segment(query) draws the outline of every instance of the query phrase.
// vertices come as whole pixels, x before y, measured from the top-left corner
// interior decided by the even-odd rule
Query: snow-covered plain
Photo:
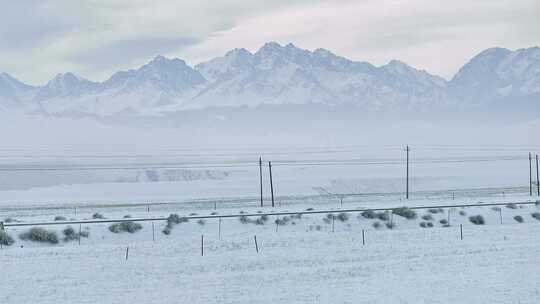
[[[266,225],[242,224],[238,219],[208,220],[203,225],[194,221],[177,225],[169,236],[161,234],[164,222],[155,222],[155,241],[152,241],[151,223],[145,223],[142,230],[134,234],[112,234],[104,223],[82,226],[90,232],[90,238],[83,238],[80,246],[76,241],[53,246],[33,244],[18,240],[15,246],[0,251],[0,259],[5,276],[0,288],[0,302],[6,303],[311,303],[537,303],[540,296],[537,281],[540,277],[538,266],[540,222],[529,215],[539,210],[535,204],[514,208],[501,207],[503,225],[498,211],[488,207],[474,207],[446,209],[439,213],[432,213],[427,210],[419,211],[419,216],[429,214],[433,216],[434,228],[419,228],[420,219],[410,220],[394,215],[395,229],[375,229],[372,225],[375,221],[352,214],[347,221],[335,221],[332,233],[332,223],[323,221],[324,215],[305,215],[277,228],[271,217]],[[466,217],[483,213],[486,220],[486,226],[475,226]],[[27,228],[9,226],[7,232],[15,236]],[[439,221],[448,217],[450,211],[450,227],[442,227]],[[518,214],[523,216],[525,223],[519,224],[512,218]],[[200,256],[201,235],[204,235],[204,256]],[[105,216],[120,217],[121,211],[111,211]],[[361,229],[365,229],[366,245],[362,245]],[[131,212],[132,216],[143,216],[144,210]],[[254,235],[258,239],[259,253],[255,250]],[[208,214],[211,210],[197,210],[198,215]],[[463,224],[463,241],[460,237],[459,224]],[[59,231],[66,226],[60,225],[53,228]],[[129,246],[129,258],[124,259]]]

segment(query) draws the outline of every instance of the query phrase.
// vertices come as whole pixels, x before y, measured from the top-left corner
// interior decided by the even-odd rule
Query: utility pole
[[[538,154],[536,154],[536,195],[537,193],[539,197],[540,195],[540,179],[538,179]]]
[[[406,150],[406,199],[409,199],[409,156],[410,148],[407,144],[405,152]]]
[[[271,191],[271,195],[272,209],[275,206],[274,199],[273,183],[272,174],[272,168],[271,161],[268,162],[269,168],[270,185]]]
[[[262,168],[262,159],[260,156],[259,160],[259,164],[260,182],[260,206],[263,207],[263,185]]]
[[[529,184],[530,196],[532,196],[532,155],[530,151],[529,154],[529,166],[530,176],[529,174],[530,179],[529,180]]]

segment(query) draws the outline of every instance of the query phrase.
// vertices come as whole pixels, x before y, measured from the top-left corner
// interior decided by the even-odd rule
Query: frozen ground
[[[108,224],[85,224],[80,228],[91,233],[89,238],[57,245],[46,245],[17,240],[16,245],[0,250],[0,260],[4,273],[4,281],[0,286],[0,303],[233,303],[537,303],[540,298],[538,257],[540,253],[540,222],[530,215],[540,208],[534,204],[520,207],[504,206],[500,210],[489,207],[473,207],[418,211],[418,220],[408,220],[395,214],[391,220],[396,226],[392,231],[384,226],[388,221],[368,219],[353,213],[347,220],[323,221],[327,214],[292,217],[286,225],[275,226],[273,216],[263,225],[243,224],[236,218],[207,220],[202,224],[193,220],[176,226],[168,236],[161,233],[165,222],[155,221],[154,242],[151,223],[143,223],[142,230],[134,234],[114,234],[108,231]],[[103,209],[105,217],[119,218],[128,213],[136,218],[149,214],[140,209]],[[467,216],[481,214],[487,225],[479,226],[470,223]],[[434,228],[420,228],[421,216],[431,215]],[[16,219],[24,221],[41,219],[51,221],[50,215],[40,214]],[[15,237],[28,228],[21,227],[8,227],[8,233]],[[46,227],[60,233],[66,225]],[[205,254],[201,257],[201,235],[204,235]],[[444,227],[439,221],[449,218],[451,227]],[[254,235],[258,238],[259,254],[255,251]],[[213,210],[197,210],[197,215],[208,214]],[[73,218],[87,218],[91,214],[81,213]],[[525,223],[519,223],[513,218],[522,215]],[[384,225],[379,229],[372,228],[375,221]],[[463,224],[463,241],[460,237],[459,224]],[[364,228],[366,245],[362,245],[362,229]],[[234,212],[230,209],[216,211],[221,214]],[[162,211],[153,211],[152,215],[167,215]],[[129,246],[129,259],[124,258]],[[180,215],[189,215],[187,209]],[[280,212],[287,208],[275,208]]]
[[[57,246],[15,247],[0,251],[0,261],[3,266],[4,278],[0,288],[0,302],[5,303],[236,303],[502,303],[538,303],[540,298],[538,257],[540,253],[540,224],[532,223],[520,224],[473,226],[468,224],[464,230],[464,240],[460,240],[458,227],[424,229],[370,230],[366,231],[366,246],[362,245],[361,235],[358,231],[339,228],[334,234],[327,229],[323,231],[290,231],[288,225],[276,233],[273,229],[235,233],[229,225],[220,241],[214,227],[205,233],[205,256],[200,256],[200,233],[184,231],[177,226],[170,237],[160,236],[152,243],[147,226],[136,236],[122,236],[114,242],[102,240]],[[253,237],[256,232],[261,252],[256,254]],[[129,245],[129,259],[125,261],[125,250]],[[101,235],[96,228],[92,228],[91,235]]]

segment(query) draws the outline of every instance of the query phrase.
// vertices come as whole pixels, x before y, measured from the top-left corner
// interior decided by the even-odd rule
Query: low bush
[[[476,225],[484,225],[485,223],[483,216],[479,215],[475,215],[477,216],[470,216],[469,219],[470,222]]]
[[[432,208],[427,210],[429,211],[427,212],[434,214],[440,213],[444,213],[444,210],[442,208],[438,208],[436,209]]]
[[[339,213],[336,218],[341,222],[345,222],[349,220],[349,215],[346,213]]]
[[[382,221],[388,221],[390,217],[388,211],[384,211],[386,212],[382,212],[376,213],[376,218],[377,218]]]
[[[13,218],[9,217],[3,220],[5,221],[3,222],[8,223],[17,222],[17,220]]]
[[[13,238],[4,231],[2,230],[0,230],[0,244],[5,246],[9,246],[12,245],[15,241]]]
[[[56,244],[60,241],[58,241],[58,237],[56,233],[51,231],[48,231],[45,229],[37,227],[34,227],[29,230],[23,233],[19,236],[22,240],[27,240],[37,242],[43,242],[52,244]]]
[[[373,228],[378,229],[382,228],[380,227],[382,226],[380,222],[375,222],[372,224]]]
[[[431,214],[426,214],[421,217],[421,218],[426,221],[433,221],[433,218]]]
[[[442,219],[438,222],[443,225],[447,225],[448,223],[449,222],[445,219]]]
[[[170,214],[168,218],[167,217],[167,222],[166,226],[162,231],[165,235],[169,235],[171,232],[174,226],[179,224],[181,223],[188,222],[188,219],[184,217],[181,217],[177,214]]]
[[[133,216],[129,215],[126,215],[122,218],[127,219],[125,218],[130,218]]]
[[[102,214],[98,213],[94,213],[92,216],[93,219],[105,219],[105,218]]]
[[[66,217],[62,216],[55,216],[54,221],[66,221],[67,219]]]
[[[511,209],[516,209],[519,207],[515,204],[511,203],[508,204],[504,207]]]
[[[491,209],[494,211],[498,212],[502,210],[501,209],[500,207],[492,207]]]
[[[87,231],[82,231],[79,233],[75,231],[75,229],[70,226],[67,226],[63,231],[64,236],[63,241],[65,242],[77,240],[82,237],[86,238],[89,236],[89,232]]]
[[[391,223],[389,222],[385,224],[388,229],[393,229],[397,226],[393,223]]]
[[[535,212],[530,215],[537,220],[540,220],[540,214],[539,212]]]
[[[246,216],[240,216],[239,219],[240,223],[245,224],[249,223],[250,221],[250,219]]]
[[[370,210],[366,210],[361,213],[361,216],[368,219],[373,219],[377,217],[377,215],[374,211]]]
[[[142,225],[138,223],[130,221],[126,221],[126,222],[115,223],[109,226],[109,231],[113,232],[114,233],[121,233],[123,232],[134,233],[142,229]]]
[[[432,222],[421,222],[419,225],[423,228],[432,228],[434,226]]]
[[[523,223],[524,221],[523,217],[518,215],[516,215],[515,217],[514,215],[514,220],[519,223]]]
[[[200,219],[196,222],[201,226],[204,226],[206,222],[202,219]]]
[[[315,209],[313,208],[307,208],[306,211],[312,211]]]
[[[283,218],[278,218],[274,221],[276,225],[280,226],[285,225],[287,225],[285,224],[289,221],[285,219],[289,219],[286,217]]]
[[[417,217],[417,215],[415,211],[406,207],[399,207],[401,208],[396,208],[392,210],[393,213],[397,215],[401,216],[409,220],[416,219]]]
[[[214,212],[216,211],[212,212],[211,211],[211,215],[218,215],[218,212]]]
[[[465,211],[461,210],[460,212],[459,210],[459,215],[464,216],[468,215],[467,214]]]

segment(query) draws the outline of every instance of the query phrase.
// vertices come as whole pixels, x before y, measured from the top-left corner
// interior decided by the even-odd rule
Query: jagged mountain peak
[[[536,98],[540,92],[540,51],[538,47],[526,48],[513,51],[502,48],[490,48],[479,53],[463,66],[450,82],[398,60],[393,60],[382,66],[375,66],[367,62],[355,61],[337,55],[326,49],[309,50],[300,48],[291,43],[283,44],[268,42],[252,53],[242,48],[232,49],[222,56],[199,64],[192,68],[182,59],[157,56],[138,68],[115,73],[107,80],[101,83],[92,82],[71,73],[58,74],[43,87],[28,87],[6,73],[0,73],[0,103],[25,104],[21,101],[37,102],[45,111],[87,113],[91,115],[108,115],[118,113],[160,113],[194,107],[201,108],[205,107],[274,104],[320,104],[357,106],[370,111],[396,111],[400,109],[419,109],[425,111],[443,105],[476,106],[506,97],[527,97]]]

